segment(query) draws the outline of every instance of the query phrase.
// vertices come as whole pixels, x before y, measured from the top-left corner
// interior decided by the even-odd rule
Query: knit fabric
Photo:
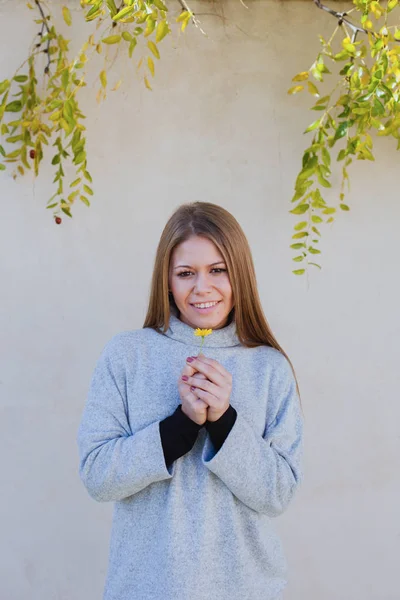
[[[215,449],[206,427],[202,427],[191,450],[167,466],[165,461],[160,432],[160,422],[172,415],[181,403],[177,384],[187,357],[198,353],[199,343],[192,328],[171,314],[169,330],[165,333],[148,328],[120,333],[113,337],[103,350],[95,368],[77,436],[80,457],[79,474],[89,493],[96,501],[115,501],[109,553],[109,562],[103,600],[275,600],[286,584],[287,565],[280,541],[274,530],[272,520],[287,508],[301,480],[301,467],[303,423],[294,377],[288,361],[278,350],[265,346],[246,348],[239,343],[234,322],[205,338],[203,354],[220,362],[233,376],[231,403],[237,414],[233,425],[219,450]]]

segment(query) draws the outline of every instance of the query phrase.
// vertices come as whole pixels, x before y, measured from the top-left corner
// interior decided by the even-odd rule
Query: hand
[[[208,407],[207,403],[202,400],[191,390],[189,385],[182,379],[182,375],[191,378],[206,378],[204,375],[197,372],[187,363],[182,371],[178,381],[178,388],[182,405],[182,412],[193,421],[202,426],[207,421],[207,411]]]
[[[204,375],[206,379],[200,378],[193,375],[187,375],[188,379],[185,383],[196,396],[205,402],[209,406],[206,417],[208,421],[216,421],[225,413],[229,406],[232,389],[232,375],[217,361],[201,355],[188,364],[190,368]]]

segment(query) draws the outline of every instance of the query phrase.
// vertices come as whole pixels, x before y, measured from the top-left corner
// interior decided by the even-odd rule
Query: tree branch
[[[50,29],[47,22],[47,18],[44,12],[39,0],[35,0],[35,2],[39,10],[43,20],[42,27],[42,31],[41,29],[40,36],[42,37],[44,27],[46,30],[48,35],[50,36],[50,30]],[[48,74],[50,70],[50,64],[51,62],[49,50],[50,48],[50,37],[47,41],[47,46],[46,50],[43,50],[43,52],[47,53],[48,61],[48,62],[44,70],[44,74]]]
[[[338,25],[341,26],[344,22],[352,30],[353,34],[361,32],[367,34],[368,32],[367,30],[357,26],[352,23],[352,22],[345,18],[347,16],[347,12],[339,12],[332,9],[322,4],[320,0],[313,0],[316,6],[321,9],[327,12],[333,16],[338,19]]]

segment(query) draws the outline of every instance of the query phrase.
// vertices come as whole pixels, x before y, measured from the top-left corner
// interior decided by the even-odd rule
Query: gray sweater
[[[116,334],[105,347],[96,365],[78,433],[81,478],[91,496],[99,502],[115,501],[109,555],[109,564],[103,600],[276,600],[286,583],[286,559],[271,520],[286,509],[301,479],[302,432],[303,424],[295,382],[289,363],[279,351],[267,346],[247,348],[239,343],[234,322],[206,337],[203,349],[205,355],[219,361],[233,376],[231,404],[237,411],[236,420],[221,448],[216,452],[205,427],[201,428],[193,449],[166,467],[160,435],[159,423],[173,413],[180,404],[177,382],[187,357],[198,353],[200,340],[191,328],[172,314],[167,334],[147,328]]]

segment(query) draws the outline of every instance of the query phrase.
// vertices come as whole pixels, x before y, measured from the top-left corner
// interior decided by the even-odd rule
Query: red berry
[[[29,153],[30,158],[33,159],[35,158],[36,153],[34,149],[31,149]]]
[[[56,217],[55,220],[56,224],[61,224],[62,222],[62,221],[61,217]]]

